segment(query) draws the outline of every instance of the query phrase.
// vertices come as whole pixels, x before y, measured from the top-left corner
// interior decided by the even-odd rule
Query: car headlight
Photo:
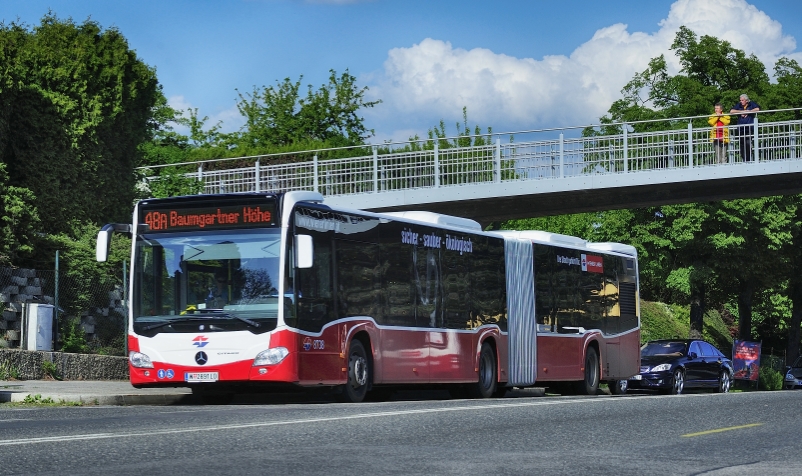
[[[652,368],[651,368],[650,372],[656,372],[669,371],[671,368],[671,364],[665,363],[664,364],[660,364]]]
[[[140,368],[152,368],[154,367],[150,358],[148,355],[134,351],[129,352],[129,361],[133,367]]]
[[[790,372],[788,372],[785,376],[785,380],[791,381],[795,380],[795,379],[794,375]]]
[[[253,366],[272,365],[280,363],[290,352],[284,347],[274,347],[258,353],[254,360]]]

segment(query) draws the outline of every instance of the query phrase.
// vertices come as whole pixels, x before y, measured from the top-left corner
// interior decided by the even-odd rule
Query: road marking
[[[682,435],[682,437],[692,437],[706,435],[710,434],[741,429],[759,426],[763,425],[763,423],[754,423],[750,424],[709,430],[693,433]]]
[[[78,441],[138,437],[150,437],[156,435],[170,435],[203,432],[292,425],[390,417],[408,415],[414,415],[438,413],[495,409],[535,407],[540,406],[591,403],[614,402],[623,402],[635,399],[647,399],[662,398],[649,395],[639,395],[620,398],[580,398],[559,399],[544,401],[533,401],[502,403],[494,403],[438,408],[404,410],[358,414],[345,416],[290,420],[268,422],[226,425],[145,431],[141,432],[84,434],[4,440],[0,440],[0,446],[21,445],[41,443]],[[707,395],[685,395],[679,397],[690,398]],[[675,396],[665,396],[665,398],[678,398]]]
[[[21,445],[43,443],[93,440],[103,439],[126,438],[144,436],[149,437],[157,435],[170,435],[203,432],[243,429],[330,422],[412,415],[465,411],[471,411],[491,409],[518,408],[553,405],[602,402],[614,399],[587,398],[583,399],[569,399],[557,401],[524,402],[471,405],[441,408],[416,409],[368,413],[334,417],[327,417],[240,424],[174,429],[155,430],[143,432],[113,433],[84,434],[15,439],[0,441],[0,446]],[[651,397],[645,396],[629,397],[636,399]]]

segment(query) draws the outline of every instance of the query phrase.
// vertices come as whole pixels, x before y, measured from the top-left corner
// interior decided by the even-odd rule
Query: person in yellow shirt
[[[708,122],[711,126],[710,135],[710,140],[713,144],[717,163],[721,164],[729,162],[727,156],[729,140],[729,133],[728,126],[730,123],[730,116],[724,114],[720,103],[714,104],[714,114],[709,117]]]

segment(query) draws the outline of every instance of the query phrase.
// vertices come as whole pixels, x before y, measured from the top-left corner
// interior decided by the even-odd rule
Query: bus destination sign
[[[148,209],[142,211],[142,222],[148,225],[150,232],[163,232],[228,228],[246,228],[270,226],[274,224],[275,215],[273,205],[261,203],[252,205],[234,205],[187,208],[170,208]]]

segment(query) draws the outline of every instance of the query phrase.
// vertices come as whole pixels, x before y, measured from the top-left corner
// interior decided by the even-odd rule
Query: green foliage
[[[653,340],[671,338],[686,338],[688,333],[688,326],[678,320],[671,307],[663,303],[641,301],[641,343]]]
[[[0,106],[0,163],[6,163],[10,186],[28,190],[30,194],[22,197],[25,203],[32,201],[41,221],[40,231],[51,234],[68,232],[73,220],[102,222],[127,220],[135,194],[135,177],[133,171],[140,158],[139,144],[153,135],[155,106],[162,95],[153,69],[139,60],[120,32],[114,28],[104,30],[91,19],[77,25],[71,19],[61,20],[49,13],[33,28],[16,22],[0,25]]]
[[[49,397],[43,398],[41,394],[32,395],[28,394],[24,399],[22,403],[25,404],[42,404],[46,405],[50,404],[54,404],[56,403],[53,399]]]
[[[741,93],[747,93],[752,99],[760,99],[769,94],[770,84],[764,66],[755,55],[746,55],[744,51],[733,48],[729,42],[705,35],[700,38],[687,27],[681,26],[671,47],[681,64],[681,73],[671,77],[667,71],[667,63],[663,55],[652,59],[644,71],[635,75],[631,81],[621,90],[623,98],[614,102],[603,122],[637,121],[709,114],[714,103],[734,104]],[[666,121],[635,125],[636,131],[659,130],[675,127],[684,127],[686,123]],[[699,125],[704,125],[704,120],[699,120]]]
[[[596,227],[599,221],[599,214],[595,213],[581,213],[575,214],[513,220],[511,220],[500,224],[500,229],[507,230],[539,230],[579,237],[590,240],[594,239],[596,232]]]
[[[39,223],[38,212],[34,204],[36,198],[31,191],[26,188],[10,186],[5,164],[0,161],[0,265],[8,266],[30,256],[34,250],[33,244],[36,230]]]
[[[62,342],[62,351],[69,353],[88,353],[89,349],[85,334],[80,327],[78,318],[69,318],[64,320],[64,323],[61,330]]]
[[[761,366],[759,370],[758,379],[758,385],[760,389],[769,391],[782,390],[784,374],[770,367]]]
[[[18,380],[20,376],[19,369],[7,361],[2,361],[4,362],[0,362],[0,381],[5,380]]]
[[[644,343],[651,340],[678,338],[688,338],[690,327],[690,312],[688,307],[674,304],[668,304],[641,300],[641,342]],[[705,316],[702,338],[714,345],[726,354],[731,353],[732,339],[728,326],[724,321],[720,313],[716,311],[708,311]]]
[[[238,110],[245,117],[246,123],[243,132],[228,138],[229,142],[236,147],[269,146],[284,146],[307,140],[324,141],[336,146],[359,145],[374,132],[365,127],[363,118],[357,115],[360,109],[373,107],[381,101],[365,101],[366,87],[359,88],[354,77],[347,70],[339,76],[331,69],[328,84],[322,85],[316,92],[309,84],[306,97],[301,97],[300,91],[302,76],[296,83],[287,78],[273,86],[255,88],[251,93],[239,94]]]
[[[55,363],[46,359],[42,364],[42,369],[45,375],[50,377],[56,380],[61,380],[61,376],[59,374],[58,369]]]
[[[203,183],[195,178],[187,177],[181,172],[163,171],[162,170],[157,179],[148,182],[148,186],[150,190],[149,197],[162,198],[177,196],[194,195],[200,193],[203,189]]]

